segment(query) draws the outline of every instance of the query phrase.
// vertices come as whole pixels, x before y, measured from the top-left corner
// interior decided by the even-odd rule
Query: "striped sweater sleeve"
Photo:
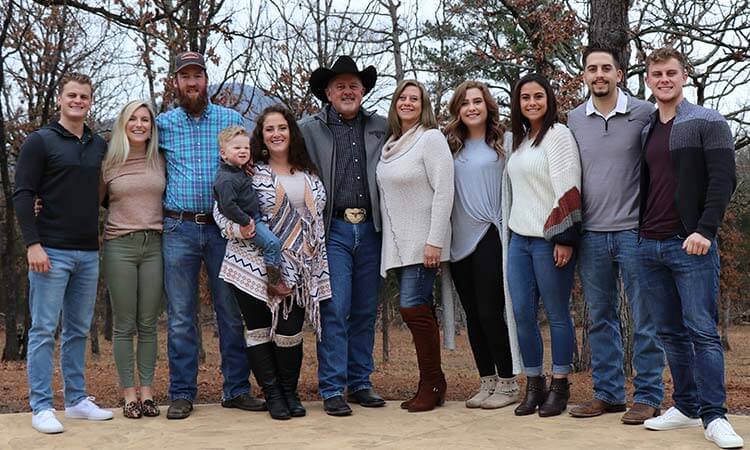
[[[569,129],[561,124],[555,124],[547,133],[544,139],[549,169],[549,173],[555,195],[555,202],[553,208],[544,224],[544,238],[557,244],[570,245],[576,245],[579,239],[582,218],[581,185],[581,169],[580,158],[577,145],[573,136]]]

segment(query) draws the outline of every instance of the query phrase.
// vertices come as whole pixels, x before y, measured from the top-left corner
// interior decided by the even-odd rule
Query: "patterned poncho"
[[[320,337],[320,319],[319,302],[331,298],[331,291],[325,241],[325,230],[323,216],[326,196],[323,184],[317,176],[305,172],[305,207],[301,214],[291,204],[282,185],[267,165],[258,163],[254,168],[253,186],[259,198],[260,208],[264,220],[274,234],[280,238],[282,250],[282,276],[286,285],[292,287],[293,293],[287,298],[269,297],[267,293],[267,273],[261,250],[250,241],[240,238],[239,225],[230,221],[219,212],[216,203],[214,207],[214,217],[228,243],[219,276],[223,280],[254,297],[267,303],[272,313],[271,334],[275,332],[280,312],[286,318],[294,303],[306,309],[307,317]]]

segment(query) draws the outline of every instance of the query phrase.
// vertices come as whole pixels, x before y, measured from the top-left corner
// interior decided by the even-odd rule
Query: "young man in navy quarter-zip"
[[[33,413],[31,426],[42,433],[59,433],[65,430],[54,414],[52,388],[54,369],[55,332],[61,316],[62,324],[60,360],[64,384],[65,416],[70,419],[107,420],[113,417],[112,411],[100,409],[87,394],[84,377],[86,342],[95,306],[99,268],[98,214],[99,210],[98,190],[101,163],[107,148],[105,141],[86,126],[85,122],[93,100],[93,84],[88,76],[71,72],[60,79],[57,100],[60,110],[60,119],[28,135],[22,146],[16,168],[14,203],[27,252],[29,275],[29,307],[32,325],[29,331],[27,362],[30,405]],[[34,213],[34,201],[36,197],[43,199],[45,205],[37,218]]]

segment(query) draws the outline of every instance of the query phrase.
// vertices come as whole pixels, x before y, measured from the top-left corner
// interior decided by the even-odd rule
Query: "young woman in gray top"
[[[498,106],[485,84],[474,81],[464,81],[456,90],[449,104],[451,121],[444,131],[454,157],[455,181],[455,196],[452,217],[451,270],[456,288],[465,311],[470,344],[481,379],[479,392],[466,401],[466,407],[473,408],[495,409],[517,402],[519,398],[519,389],[515,374],[521,370],[512,307],[505,299],[503,284],[502,249],[500,236],[501,224],[501,183],[505,157],[503,146],[503,130],[499,122]]]

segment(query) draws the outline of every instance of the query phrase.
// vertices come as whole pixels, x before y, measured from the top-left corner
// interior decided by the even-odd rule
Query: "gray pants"
[[[113,339],[113,353],[122,388],[135,387],[133,368],[134,363],[133,338],[137,335],[137,362],[140,386],[151,386],[157,354],[157,320],[161,310],[163,293],[163,267],[161,245],[161,233],[153,231],[138,231],[118,238],[105,241],[103,251],[103,263],[104,275],[109,288],[112,303],[114,328]]]

